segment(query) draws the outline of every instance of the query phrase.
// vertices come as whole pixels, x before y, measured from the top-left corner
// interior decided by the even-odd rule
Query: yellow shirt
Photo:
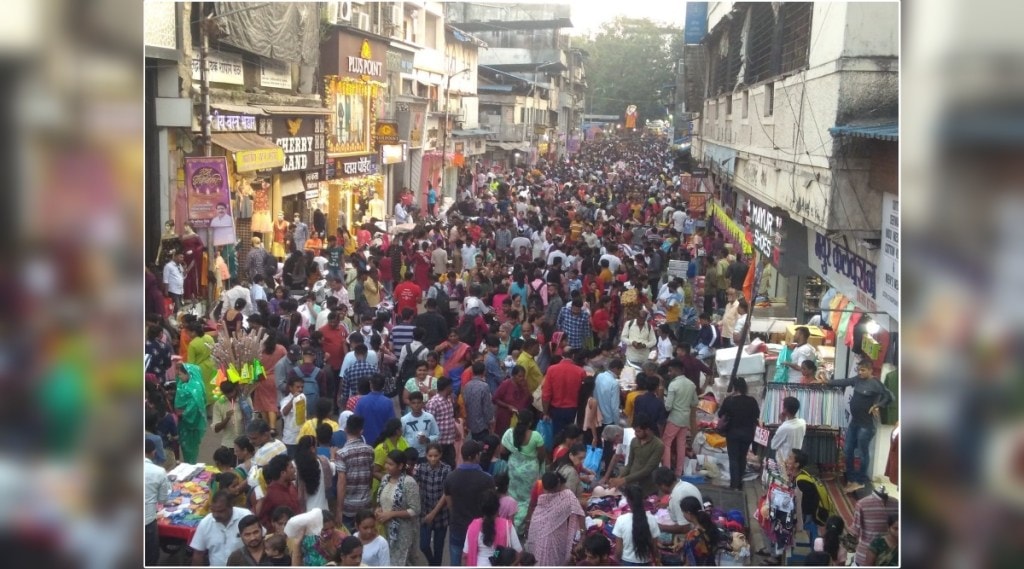
[[[517,360],[517,364],[523,367],[525,371],[528,390],[532,394],[541,384],[543,380],[543,376],[535,360],[531,355],[524,351],[520,355]]]
[[[633,419],[635,402],[638,396],[646,392],[638,391],[632,391],[626,395],[624,406],[624,412],[631,426]]]
[[[299,438],[309,435],[310,436],[316,437],[317,419],[314,418],[306,421],[299,430]],[[323,423],[324,423],[330,426],[333,432],[339,431],[339,425],[334,421],[330,419],[324,419]]]

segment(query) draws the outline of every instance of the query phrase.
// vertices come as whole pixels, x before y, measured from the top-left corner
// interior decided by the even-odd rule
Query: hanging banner
[[[785,211],[778,208],[770,208],[753,199],[747,198],[749,215],[748,222],[752,232],[752,244],[773,266],[778,267],[780,259],[781,233],[782,224],[785,218]]]
[[[688,208],[693,216],[703,216],[706,210],[707,204],[709,200],[710,194],[698,192],[695,191],[689,194]]]
[[[880,259],[877,276],[878,307],[894,319],[899,319],[899,253],[900,249],[899,236],[899,197],[892,194],[884,194],[882,210],[882,238]]]
[[[184,157],[185,180],[187,196],[189,222],[196,228],[211,228],[213,232],[213,246],[235,244],[235,237],[231,207],[230,193],[227,170],[227,158],[223,156],[216,157]]]
[[[629,129],[633,129],[636,127],[637,113],[637,105],[628,105],[625,112],[625,128]]]

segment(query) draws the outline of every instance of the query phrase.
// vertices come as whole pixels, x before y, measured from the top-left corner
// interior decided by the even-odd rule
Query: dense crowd
[[[216,467],[207,511],[190,542],[195,565],[441,565],[446,548],[450,565],[714,565],[729,541],[695,486],[681,480],[695,434],[697,399],[714,376],[712,350],[735,341],[748,308],[742,292],[751,287],[749,262],[695,212],[664,140],[638,135],[585,144],[579,153],[564,160],[466,178],[443,222],[402,225],[402,232],[385,233],[371,224],[293,249],[281,268],[256,238],[247,260],[247,277],[226,292],[212,319],[181,315],[174,325],[152,313],[147,334],[147,561],[157,562],[156,508],[166,499],[168,454],[190,464],[213,461]],[[219,372],[213,353],[224,335],[261,342],[253,384],[210,386]],[[588,528],[584,521],[602,496],[623,500],[610,534]],[[738,396],[722,405],[738,425],[758,412]],[[668,495],[669,519],[655,518],[649,499]],[[213,457],[198,456],[204,436],[221,441]],[[686,261],[685,274],[669,274],[669,261]],[[729,452],[743,462],[750,442]],[[413,218],[400,201],[402,220]],[[624,426],[634,434],[624,445]],[[738,474],[730,486],[743,488]]]

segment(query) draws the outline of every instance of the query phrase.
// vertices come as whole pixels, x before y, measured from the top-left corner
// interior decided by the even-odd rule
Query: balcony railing
[[[527,127],[533,125],[519,124],[502,124],[499,123],[486,125],[492,132],[485,137],[490,141],[511,142],[520,142],[528,140],[530,131]]]

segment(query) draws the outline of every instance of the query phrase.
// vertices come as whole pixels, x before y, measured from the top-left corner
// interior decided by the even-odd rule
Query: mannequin
[[[274,230],[274,225],[271,219],[270,209],[269,194],[270,185],[266,180],[261,178],[253,181],[250,185],[252,190],[253,206],[253,211],[251,224],[251,228],[254,233],[266,233]]]
[[[300,214],[296,212],[293,216],[292,231],[292,237],[297,249],[302,249],[309,238],[309,226],[301,220]]]
[[[181,239],[177,234],[175,230],[175,224],[173,220],[167,220],[164,225],[164,229],[156,256],[156,263],[159,267],[163,267],[173,256],[174,251],[181,249]]]
[[[271,254],[282,261],[286,255],[285,243],[286,239],[286,235],[289,229],[289,223],[285,221],[283,212],[278,212],[276,220],[273,225],[273,240]]]
[[[326,215],[318,205],[313,214],[313,226],[315,232],[321,235],[326,235]]]
[[[185,230],[180,242],[185,256],[184,261],[185,270],[184,299],[190,300],[202,297],[203,288],[205,284],[205,276],[208,265],[206,258],[206,246],[194,229],[191,224],[185,224]]]

